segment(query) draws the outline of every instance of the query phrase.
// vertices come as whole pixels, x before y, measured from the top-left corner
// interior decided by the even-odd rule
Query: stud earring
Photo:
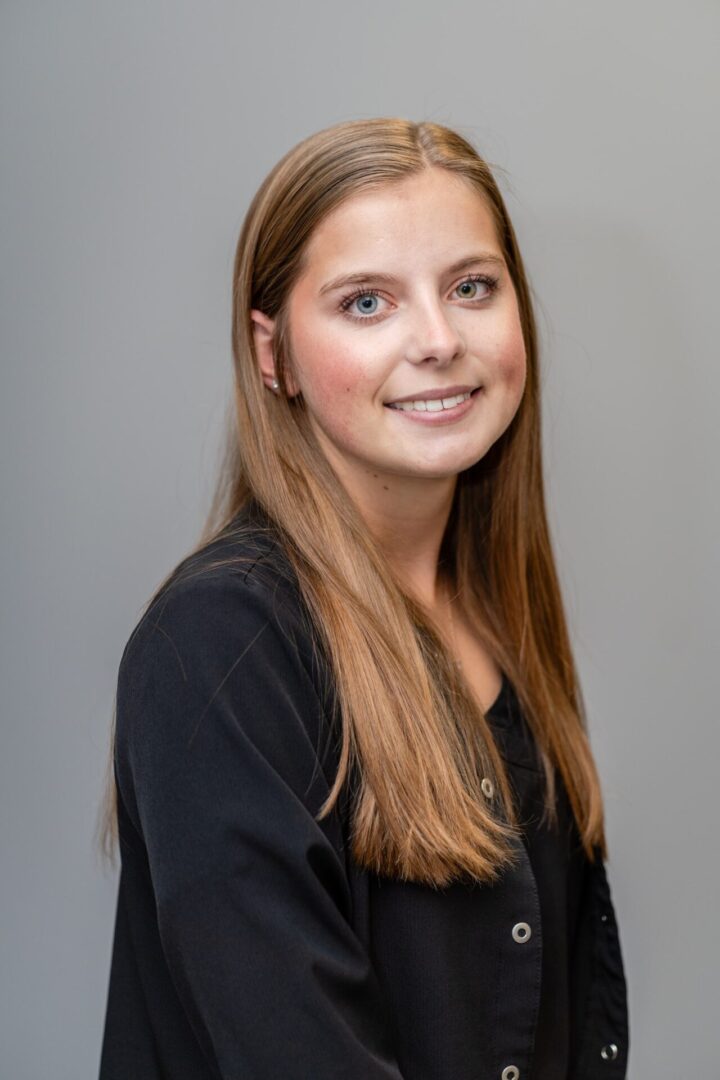
[[[279,383],[277,379],[273,378],[271,385],[272,390],[277,393],[277,392],[279,388]]]

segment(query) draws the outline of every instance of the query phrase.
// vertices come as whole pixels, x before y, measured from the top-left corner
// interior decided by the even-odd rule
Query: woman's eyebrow
[[[350,284],[362,284],[371,281],[376,281],[389,284],[397,284],[399,279],[395,276],[381,271],[357,271],[333,279],[322,286],[319,291],[319,296],[328,292]],[[481,252],[466,257],[458,261],[447,268],[446,273],[456,273],[474,264],[481,263],[491,263],[504,266],[504,259],[499,254],[491,252]]]

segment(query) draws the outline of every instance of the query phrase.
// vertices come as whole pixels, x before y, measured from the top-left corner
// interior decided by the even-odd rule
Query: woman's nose
[[[418,304],[408,312],[409,338],[405,357],[411,362],[418,363],[428,359],[434,359],[446,365],[465,353],[465,344],[458,328],[453,321],[452,314],[446,311],[441,301],[434,299]]]

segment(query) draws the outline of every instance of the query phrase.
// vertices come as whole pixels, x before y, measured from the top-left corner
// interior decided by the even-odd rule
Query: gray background
[[[118,871],[104,869],[92,846],[121,648],[151,590],[195,540],[205,511],[230,384],[230,285],[235,242],[248,201],[271,166],[298,139],[338,120],[377,115],[432,119],[458,127],[496,165],[536,294],[543,340],[544,428],[548,497],[557,554],[607,805],[611,879],[628,970],[632,1037],[630,1080],[720,1077],[717,806],[718,524],[717,192],[717,81],[712,68],[720,19],[717,3],[453,3],[323,4],[4,2],[0,8],[2,440],[2,876],[0,1075],[8,1080],[76,1080],[97,1075]]]

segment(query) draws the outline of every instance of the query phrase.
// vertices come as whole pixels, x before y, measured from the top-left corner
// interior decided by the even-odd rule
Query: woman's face
[[[351,196],[318,225],[306,249],[305,267],[289,297],[289,335],[294,374],[289,376],[289,393],[302,392],[319,443],[342,478],[452,477],[481,459],[510,423],[522,398],[526,373],[526,356],[515,291],[486,204],[467,181],[435,167],[395,184]],[[255,336],[259,354],[269,384],[273,372],[269,335]],[[446,400],[469,390],[473,395],[455,406]],[[271,331],[272,321],[253,311],[259,325]],[[415,403],[408,410],[392,406],[399,399]]]

